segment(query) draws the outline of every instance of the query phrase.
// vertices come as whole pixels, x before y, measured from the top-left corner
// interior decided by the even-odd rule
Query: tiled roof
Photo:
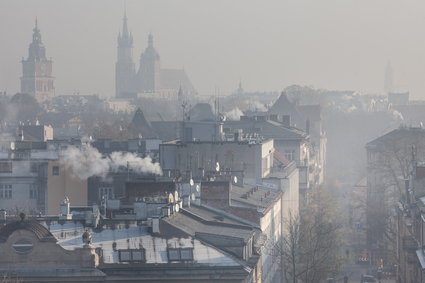
[[[190,109],[189,114],[191,120],[196,121],[213,121],[215,120],[215,116],[209,103],[197,103],[194,107]]]
[[[164,89],[172,89],[177,90],[181,87],[182,88],[184,93],[192,94],[196,93],[196,91],[191,82],[184,69],[161,69],[160,72],[160,80],[161,88]]]
[[[231,192],[231,197],[232,201],[236,201],[252,207],[258,210],[258,208],[263,208],[264,211],[270,208],[276,201],[281,196],[281,192],[259,186],[245,185],[243,187],[237,186],[233,186]]]
[[[7,241],[8,237],[14,232],[18,230],[26,230],[34,233],[40,241],[44,241],[55,242],[57,241],[50,231],[42,225],[36,221],[28,220],[24,220],[22,221],[18,221],[10,223],[6,225],[0,229],[0,241]]]
[[[391,131],[373,140],[366,145],[367,148],[372,148],[381,144],[383,144],[397,140],[402,140],[415,139],[419,139],[423,140],[425,137],[425,129],[417,127],[418,128],[410,127],[401,127],[399,128]]]
[[[223,220],[217,219],[213,221],[206,220],[211,216],[205,216],[201,208],[197,210],[187,210],[190,212],[196,213],[195,217],[189,213],[179,213],[172,217],[164,219],[164,221],[177,228],[192,236],[199,232],[224,236],[243,239],[245,241],[249,239],[253,234],[253,230],[251,227],[241,224],[231,224],[230,220],[226,217],[220,215]],[[204,216],[206,221],[200,221],[196,216],[203,218]]]
[[[245,134],[253,133],[257,133],[267,139],[299,140],[307,138],[308,136],[305,132],[299,129],[292,127],[287,127],[277,122],[269,120],[261,121],[250,119],[249,120],[237,121],[226,121],[224,126],[232,128],[234,130],[238,129],[242,129]]]

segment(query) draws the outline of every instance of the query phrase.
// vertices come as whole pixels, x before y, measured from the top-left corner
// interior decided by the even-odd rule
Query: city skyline
[[[247,91],[279,91],[292,84],[309,85],[317,88],[336,89],[347,89],[375,93],[383,92],[385,66],[389,59],[394,68],[394,91],[410,91],[413,98],[420,99],[424,97],[425,85],[422,81],[425,74],[425,40],[416,35],[425,24],[424,13],[410,2],[400,7],[393,1],[378,1],[357,6],[354,0],[339,3],[329,0],[309,4],[305,1],[271,1],[261,4],[250,1],[219,1],[200,3],[193,1],[126,1],[93,1],[89,2],[77,1],[57,3],[49,1],[1,1],[0,33],[6,38],[1,55],[0,88],[13,94],[19,91],[19,79],[22,74],[19,60],[26,56],[36,16],[39,21],[39,25],[48,56],[54,61],[53,74],[56,78],[57,95],[75,93],[97,93],[104,97],[114,97],[114,66],[117,57],[116,52],[117,40],[126,4],[129,26],[134,38],[134,60],[138,61],[140,54],[146,47],[147,34],[153,33],[163,67],[184,68],[192,80],[193,84],[201,95],[228,94],[236,89],[240,80]],[[23,3],[28,8],[22,9]]]

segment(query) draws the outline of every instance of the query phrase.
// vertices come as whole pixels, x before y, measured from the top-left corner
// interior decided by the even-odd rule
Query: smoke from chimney
[[[105,157],[95,148],[94,148],[89,144],[83,144],[82,148],[79,148],[72,146],[61,152],[60,157],[60,163],[68,169],[75,176],[83,180],[93,176],[105,177],[109,171],[117,172],[120,167],[126,167],[140,173],[150,173],[162,175],[162,171],[158,163],[153,163],[150,157],[143,158],[139,157],[135,154],[127,152],[113,152],[109,157]]]

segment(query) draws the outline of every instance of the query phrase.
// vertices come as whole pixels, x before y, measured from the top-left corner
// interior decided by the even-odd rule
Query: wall
[[[244,171],[244,177],[260,179],[268,175],[273,164],[272,154],[273,152],[273,140],[268,140],[258,144],[250,144],[246,142],[204,142],[170,143],[160,145],[160,161],[161,167],[167,176],[167,170],[173,171],[178,170],[182,173],[192,170],[193,176],[199,176],[201,173],[198,168],[203,168],[205,173],[216,171],[216,162],[219,162],[221,171],[231,170],[236,171]]]
[[[0,173],[0,185],[3,186],[0,190],[4,189],[4,185],[11,186],[12,193],[11,198],[5,197],[4,190],[2,195],[0,192],[0,208],[14,212],[17,210],[24,210],[28,212],[33,212],[37,210],[37,200],[36,196],[31,197],[30,192],[31,189],[41,190],[41,189],[37,172],[31,172],[31,161],[25,160],[2,159],[0,162],[12,162],[12,172],[6,173],[7,172]]]
[[[88,189],[87,180],[81,180],[76,177],[57,161],[52,161],[48,163],[47,182],[47,192],[46,196],[47,210],[47,214],[52,215],[60,214],[59,204],[67,197],[69,198],[71,206],[88,206]],[[59,175],[53,175],[53,168],[57,166],[59,169]]]

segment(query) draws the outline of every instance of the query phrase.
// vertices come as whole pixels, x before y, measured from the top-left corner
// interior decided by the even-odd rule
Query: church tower
[[[131,33],[129,33],[127,25],[127,17],[125,12],[123,20],[123,26],[122,33],[120,32],[118,36],[117,60],[115,68],[116,96],[117,98],[128,97],[135,93],[134,78],[135,80],[135,66],[133,60],[133,38]]]
[[[141,54],[139,71],[138,72],[137,77],[138,84],[138,88],[140,92],[156,92],[160,90],[160,56],[156,51],[153,45],[153,38],[152,34],[149,34],[148,39],[148,46],[142,54]]]
[[[33,32],[33,40],[29,47],[28,59],[22,61],[23,74],[21,78],[21,92],[33,95],[39,102],[53,97],[55,93],[54,82],[54,77],[52,77],[52,60],[46,58],[46,52],[45,47],[42,42],[40,30],[38,28],[37,18]]]

